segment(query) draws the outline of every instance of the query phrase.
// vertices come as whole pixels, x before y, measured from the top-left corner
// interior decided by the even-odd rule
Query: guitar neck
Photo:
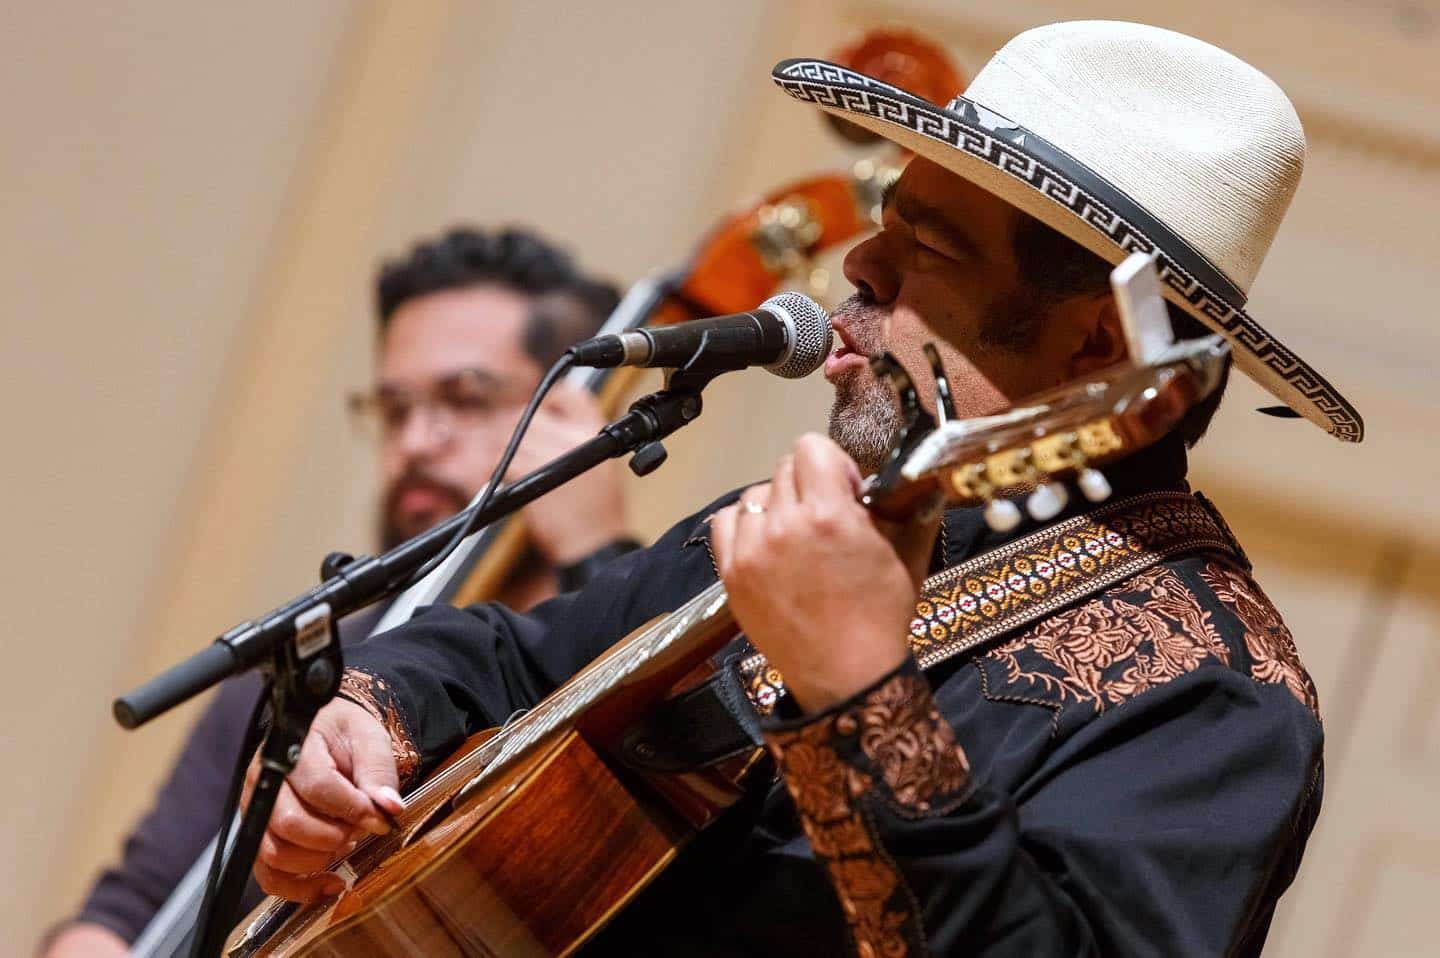
[[[734,622],[723,585],[717,581],[675,611],[643,626],[615,645],[535,707],[514,720],[475,753],[472,760],[456,773],[472,775],[457,795],[456,806],[493,777],[500,774],[558,730],[579,724],[592,736],[606,739],[643,714],[651,704],[734,634]]]

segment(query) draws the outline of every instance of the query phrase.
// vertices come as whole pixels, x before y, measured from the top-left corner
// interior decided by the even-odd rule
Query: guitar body
[[[674,857],[689,831],[636,801],[617,775],[577,733],[571,731],[470,798],[464,807],[397,850],[337,899],[297,911],[260,946],[227,949],[227,954],[265,956],[516,956],[552,958],[572,952]]]
[[[509,753],[503,746],[570,700],[583,698],[599,677],[609,677],[624,663],[618,652],[593,663],[519,722],[476,735],[406,798],[406,809],[389,835],[368,838],[331,869],[354,882],[341,896],[302,906],[270,897],[240,924],[223,952],[232,958],[295,958],[315,956],[503,956],[507,958],[554,958],[572,953],[660,873],[690,837],[743,794],[743,779],[759,754],[756,750],[686,773],[637,772],[606,756],[635,718],[669,692],[685,689],[712,673],[704,657],[734,633],[728,614],[702,617],[684,631],[699,644],[663,651],[548,731]]]

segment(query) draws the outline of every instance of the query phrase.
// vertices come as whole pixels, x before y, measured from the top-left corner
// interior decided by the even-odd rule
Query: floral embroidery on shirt
[[[1254,580],[1227,565],[1211,562],[1199,571],[1202,579],[1243,625],[1246,648],[1252,661],[1251,674],[1258,681],[1283,685],[1319,719],[1318,697],[1316,689],[1301,661],[1292,636],[1272,603]]]
[[[849,814],[848,793],[852,785],[847,781],[849,767],[842,762],[829,740],[831,722],[826,721],[806,730],[809,734],[800,735],[784,746],[784,772],[794,801],[802,816],[827,823]]]
[[[1042,621],[987,654],[981,664],[994,663],[1004,667],[1008,683],[1025,685],[1058,698],[1057,707],[1068,700],[1091,705],[1097,713],[1192,671],[1209,660],[1229,664],[1230,653],[1209,614],[1171,568],[1158,565],[1108,593]]]
[[[918,913],[895,865],[883,851],[861,801],[872,793],[907,815],[928,814],[962,799],[969,785],[968,763],[948,724],[938,712],[925,679],[911,661],[898,672],[884,680],[847,709],[794,728],[770,732],[766,739],[815,853],[831,878],[859,955],[869,958],[904,958],[917,942]]]
[[[836,723],[837,732],[847,735],[858,734],[859,747],[881,776],[895,804],[910,812],[928,813],[936,796],[953,797],[965,790],[970,768],[962,750],[957,746],[952,727],[938,712],[925,679],[917,674],[900,673],[868,694],[862,706],[839,716]]]
[[[866,857],[845,859],[836,863],[831,876],[840,892],[840,901],[860,958],[905,958],[911,951],[903,929],[909,915],[903,910],[893,910],[886,907],[900,882],[899,871],[888,859],[876,855]]]
[[[399,703],[384,680],[360,669],[347,668],[342,675],[338,696],[362,707],[384,726],[390,738],[399,780],[402,787],[409,783],[420,767],[420,754],[400,711]]]
[[[843,761],[834,744],[836,717],[830,716],[791,731],[770,734],[768,743],[816,857],[828,871],[858,953],[866,958],[902,958],[909,952],[902,930],[907,917],[906,910],[890,907],[890,900],[902,880],[897,869],[883,854],[877,840],[856,801],[872,787],[871,777]]]
[[[1207,501],[1189,493],[1159,492],[1119,501],[1015,540],[930,576],[922,586],[910,626],[909,647],[921,666],[926,669],[1040,619],[1058,609],[1133,579],[1168,556],[1208,550],[1239,557],[1238,549]],[[746,656],[737,667],[751,704],[762,717],[772,713],[784,692],[783,676],[758,652]],[[1184,611],[1187,629],[1200,615],[1199,608]],[[1222,659],[1229,655],[1223,646],[1216,646]]]

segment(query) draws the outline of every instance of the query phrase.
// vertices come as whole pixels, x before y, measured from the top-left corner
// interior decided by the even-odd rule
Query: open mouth
[[[836,326],[836,349],[827,357],[824,367],[824,374],[827,379],[840,370],[848,367],[864,365],[868,362],[868,353],[858,348],[843,327]]]

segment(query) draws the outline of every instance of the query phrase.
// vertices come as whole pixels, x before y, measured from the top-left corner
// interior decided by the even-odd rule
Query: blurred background
[[[196,712],[194,703],[137,733],[122,733],[108,717],[111,696],[209,641],[216,632],[309,586],[327,550],[369,551],[375,492],[371,447],[346,424],[342,396],[367,382],[373,342],[371,277],[378,261],[455,222],[529,224],[566,242],[586,266],[626,283],[679,263],[722,215],[797,177],[847,168],[867,151],[845,144],[767,80],[782,56],[824,55],[875,25],[907,26],[943,42],[968,77],[1015,31],[1055,19],[1102,17],[1150,21],[1214,42],[1265,70],[1293,96],[1310,139],[1306,178],[1251,298],[1256,315],[1330,376],[1367,418],[1366,443],[1344,447],[1308,425],[1255,415],[1273,399],[1239,377],[1194,461],[1193,481],[1224,509],[1294,633],[1319,690],[1328,733],[1326,805],[1298,883],[1282,902],[1267,955],[1432,954],[1431,913],[1440,884],[1440,530],[1435,273],[1440,256],[1440,14],[1438,0],[1234,0],[1134,2],[755,0],[582,3],[408,2],[87,3],[6,4],[0,43],[0,337],[0,413],[4,418],[0,619],[5,647],[0,855],[0,951],[22,954],[46,925],[69,911],[149,796]],[[634,522],[647,538],[722,489],[762,476],[798,431],[823,428],[829,390],[819,378],[793,385],[754,371],[719,381],[707,394],[707,417],[672,442],[670,463],[628,488]],[[834,275],[831,302],[850,290]]]

